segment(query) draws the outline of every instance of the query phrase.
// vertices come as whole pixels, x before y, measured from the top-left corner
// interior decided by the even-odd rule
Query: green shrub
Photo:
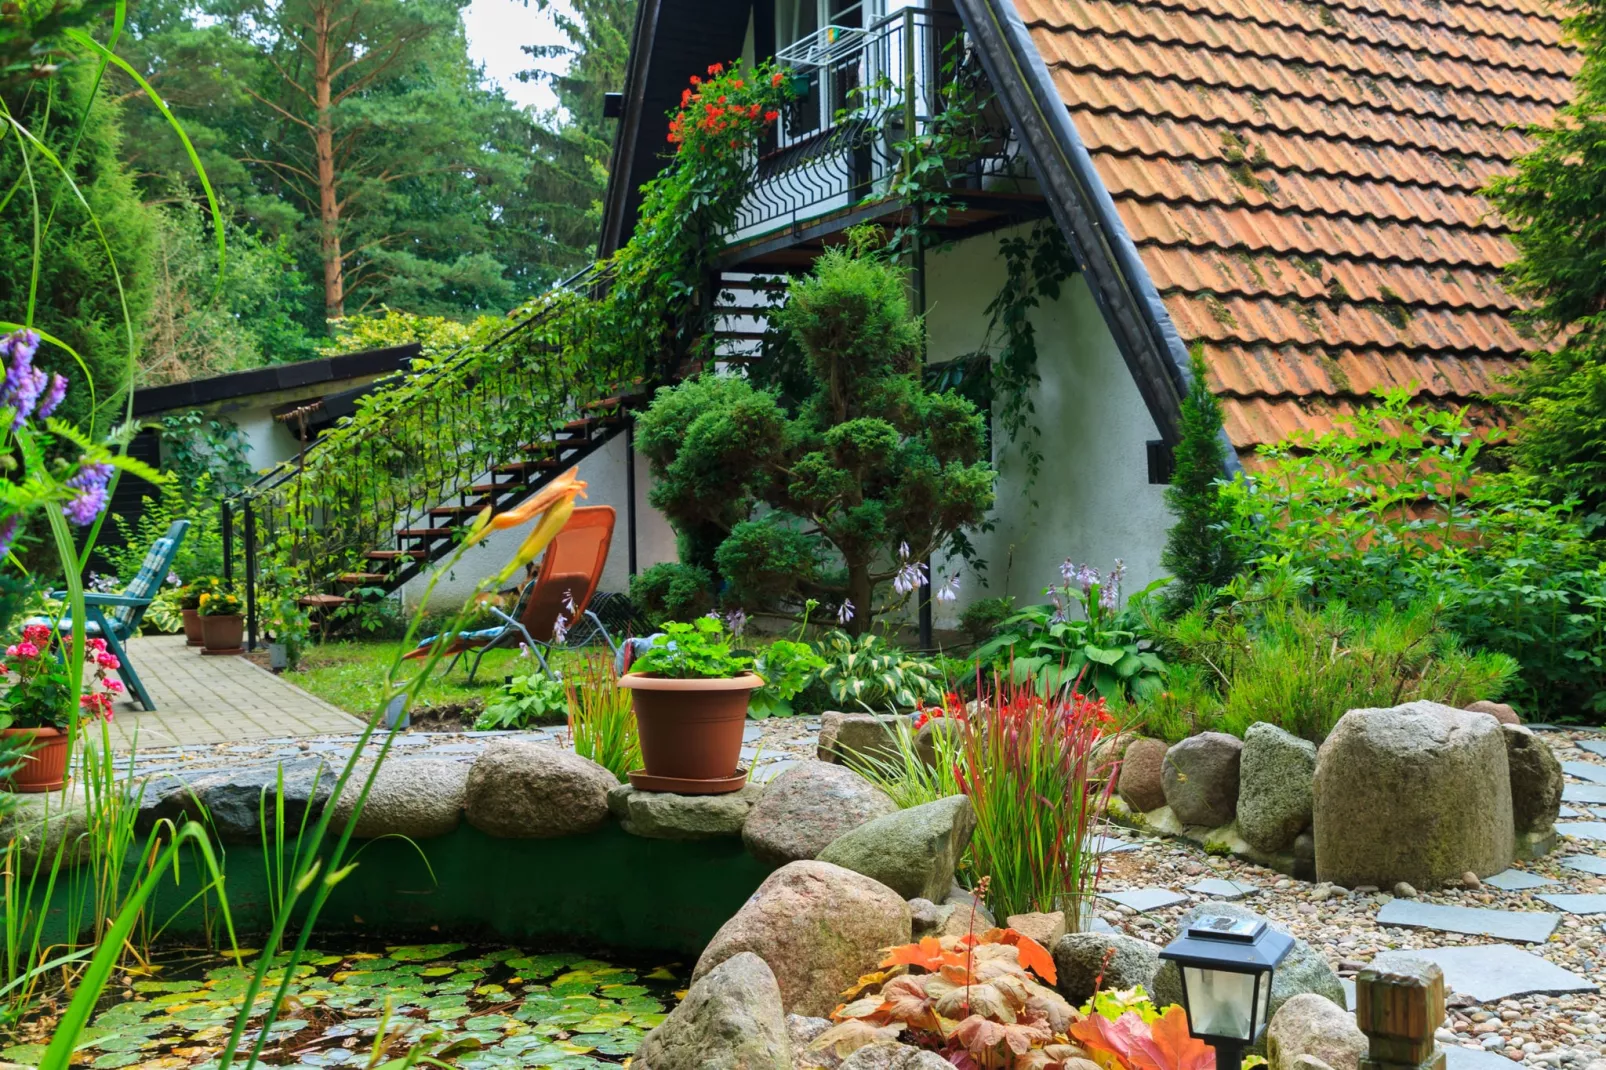
[[[503,685],[476,720],[474,727],[476,731],[525,728],[537,724],[557,724],[566,722],[569,713],[567,689],[562,682],[551,678],[541,671],[516,676]]]
[[[856,637],[835,629],[815,642],[815,648],[826,663],[817,676],[827,695],[837,709],[882,712],[911,709],[922,704],[940,702],[944,693],[939,666],[928,659],[902,650],[878,634],[865,634]]]
[[[1014,600],[1010,595],[975,600],[961,614],[959,620],[960,628],[977,644],[983,644],[994,635],[1003,621],[1014,613]]]
[[[1220,401],[1209,387],[1201,347],[1196,346],[1190,354],[1191,374],[1190,390],[1182,402],[1182,437],[1175,450],[1175,472],[1165,494],[1166,504],[1175,517],[1161,559],[1174,578],[1164,597],[1173,613],[1184,611],[1231,581],[1241,568],[1241,545],[1231,534],[1232,508],[1222,495],[1219,482],[1224,474],[1225,448]]]
[[[1422,603],[1434,606],[1437,625],[1475,649],[1508,653],[1521,667],[1511,697],[1530,714],[1546,720],[1600,719],[1606,707],[1606,547],[1592,538],[1571,505],[1538,498],[1534,481],[1515,474],[1484,471],[1484,444],[1461,412],[1412,405],[1404,390],[1382,393],[1377,405],[1360,410],[1323,436],[1302,436],[1268,452],[1268,464],[1259,479],[1236,481],[1229,490],[1237,529],[1261,569],[1288,568],[1307,575],[1309,596],[1319,603],[1342,602],[1363,615]]]
[[[665,562],[647,568],[631,579],[629,596],[636,609],[655,629],[667,621],[688,621],[704,615],[712,609],[714,602],[712,577],[706,569],[673,562]]]
[[[1285,576],[1251,591],[1240,582],[1227,590],[1240,597],[1219,611],[1200,606],[1157,629],[1168,657],[1180,666],[1173,679],[1179,690],[1165,690],[1144,706],[1141,717],[1145,730],[1172,740],[1202,729],[1242,736],[1253,723],[1268,722],[1311,741],[1322,741],[1340,717],[1353,708],[1388,707],[1423,698],[1461,708],[1475,700],[1500,698],[1517,671],[1516,662],[1501,653],[1469,653],[1444,625],[1443,607],[1422,601],[1399,608],[1386,604],[1361,613],[1337,602],[1315,607],[1298,598],[1298,583]]]

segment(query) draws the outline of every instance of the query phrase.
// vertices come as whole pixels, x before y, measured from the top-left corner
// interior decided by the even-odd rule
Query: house
[[[1003,593],[1034,601],[1067,556],[1106,569],[1118,557],[1130,567],[1128,593],[1155,576],[1170,518],[1161,498],[1192,346],[1201,346],[1237,463],[1253,466],[1255,449],[1299,431],[1322,431],[1380,387],[1406,387],[1423,400],[1479,410],[1533,344],[1512,319],[1519,304],[1500,286],[1499,271],[1514,255],[1505,227],[1478,191],[1531,144],[1521,128],[1546,121],[1568,100],[1579,59],[1553,10],[1536,0],[956,0],[923,10],[890,0],[643,0],[639,11],[604,217],[603,254],[628,239],[641,184],[661,166],[667,113],[688,76],[715,62],[773,56],[808,79],[806,99],[783,117],[725,253],[723,286],[738,293],[732,339],[752,335],[739,293],[752,277],[800,271],[856,222],[901,223],[907,207],[880,194],[894,159],[876,134],[904,108],[924,123],[946,43],[963,31],[965,62],[980,64],[996,96],[1000,132],[941,234],[949,243],[918,266],[915,289],[927,315],[929,361],[952,360],[983,346],[987,305],[1006,282],[998,244],[1049,218],[1070,245],[1078,269],[1057,299],[1035,310],[1041,381],[1033,395],[1045,462],[1034,486],[1005,452],[994,529],[976,540],[991,568],[962,598]],[[857,128],[840,112],[854,87],[877,115]]]

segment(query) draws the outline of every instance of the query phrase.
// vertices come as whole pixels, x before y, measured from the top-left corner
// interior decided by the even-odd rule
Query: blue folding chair
[[[85,592],[86,636],[104,638],[108,649],[120,662],[118,673],[125,685],[147,711],[154,710],[155,705],[138,676],[123,644],[125,640],[137,634],[144,615],[169,574],[174,560],[190,524],[189,520],[177,520],[149,549],[136,576],[121,593]],[[42,617],[32,618],[25,623],[54,626],[61,637],[71,636],[75,623],[65,615],[58,620]],[[55,591],[51,596],[57,599],[66,599],[68,591]]]

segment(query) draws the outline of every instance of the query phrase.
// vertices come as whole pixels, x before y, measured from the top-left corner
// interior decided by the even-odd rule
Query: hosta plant
[[[839,630],[834,630],[819,638],[814,647],[826,661],[818,676],[834,702],[841,709],[865,708],[874,712],[912,708],[941,701],[944,690],[939,668],[935,663],[901,650],[879,635],[866,634],[855,637]]]
[[[950,937],[927,937],[918,942],[890,948],[878,971],[864,976],[843,994],[846,1001],[831,1014],[836,1024],[816,1038],[814,1047],[843,1057],[865,1045],[892,1039],[938,1053],[962,1070],[1073,1070],[1068,1064],[1087,1055],[1070,1041],[1070,1029],[1082,1017],[1052,988],[1057,976],[1052,956],[1041,945],[1012,929],[997,928]]]

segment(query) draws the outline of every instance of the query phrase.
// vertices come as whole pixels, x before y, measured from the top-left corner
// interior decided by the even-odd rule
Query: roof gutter
[[[1190,378],[1188,354],[1060,97],[1048,69],[1011,0],[956,0],[957,8],[974,39],[984,68],[1034,167],[1053,216],[1067,240],[1163,439],[1174,446],[1180,435],[1180,406]],[[1236,467],[1236,454],[1229,450],[1230,464]]]

